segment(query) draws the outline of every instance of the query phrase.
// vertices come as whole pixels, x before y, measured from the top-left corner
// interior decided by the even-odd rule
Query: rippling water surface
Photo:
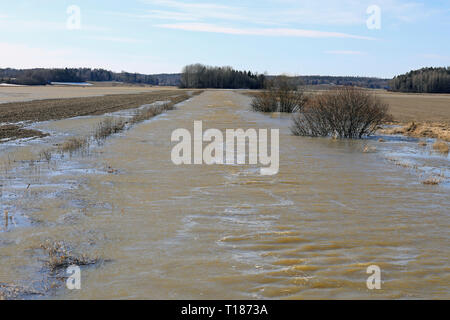
[[[208,91],[181,104],[178,108],[109,139],[104,145],[93,148],[89,155],[57,156],[48,163],[34,163],[30,161],[42,145],[55,143],[56,135],[37,142],[3,148],[1,209],[13,213],[16,221],[0,230],[0,282],[25,281],[42,277],[42,254],[36,249],[44,239],[66,239],[87,255],[98,255],[109,260],[100,266],[82,269],[82,291],[58,289],[49,298],[128,298],[175,299],[288,298],[449,298],[450,270],[449,212],[450,200],[448,183],[449,159],[402,137],[351,141],[294,137],[289,132],[290,119],[257,114],[249,111],[249,97],[230,91]],[[176,166],[170,160],[172,130],[179,128],[193,129],[193,120],[203,120],[203,128],[280,128],[280,172],[274,176],[259,176],[259,167],[250,165]],[[92,117],[45,123],[41,126],[55,132],[86,133],[96,120]],[[366,286],[366,267],[377,264],[382,270],[382,289],[370,291]],[[424,185],[420,182],[431,173],[442,175],[443,183],[437,186]],[[376,147],[376,152],[362,153],[366,145]],[[8,155],[17,161],[8,167]]]

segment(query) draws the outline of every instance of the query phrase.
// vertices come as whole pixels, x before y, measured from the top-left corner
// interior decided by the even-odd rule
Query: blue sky
[[[249,69],[260,73],[302,75],[353,75],[387,77],[425,66],[450,66],[450,0],[421,1],[411,0],[331,0],[319,1],[283,0],[231,0],[225,1],[201,0],[188,1],[184,0],[70,0],[0,0],[0,67],[28,68],[33,67],[103,67],[111,70],[147,73],[179,72],[184,65],[198,62],[211,65],[229,65],[239,69]],[[380,9],[380,29],[368,28],[367,21],[375,12],[366,10],[373,4]],[[80,9],[80,20],[68,9],[72,4]],[[70,23],[80,21],[79,28],[67,28],[68,18]]]

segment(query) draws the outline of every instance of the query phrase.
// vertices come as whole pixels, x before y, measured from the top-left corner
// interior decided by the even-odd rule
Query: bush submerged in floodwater
[[[54,241],[46,240],[40,247],[48,254],[48,258],[46,262],[46,266],[52,271],[56,271],[59,269],[66,268],[71,265],[83,266],[96,264],[101,261],[98,257],[94,258],[90,258],[83,254],[81,255],[75,255],[72,251],[69,245],[63,241]]]
[[[380,127],[382,123],[391,119],[391,117],[388,112],[388,105],[382,102],[379,98],[365,90],[352,87],[343,87],[325,93],[316,97],[304,108],[299,111],[294,117],[294,124],[291,130],[294,135],[318,137],[333,136],[339,138],[360,138],[371,135]]]
[[[449,153],[450,149],[447,143],[443,141],[437,140],[432,146],[434,150],[445,154]]]
[[[283,112],[290,113],[302,110],[309,98],[305,94],[304,90],[287,77],[281,76],[283,77],[278,77],[273,81],[268,83],[265,90],[254,98],[251,103],[252,109],[258,112]]]

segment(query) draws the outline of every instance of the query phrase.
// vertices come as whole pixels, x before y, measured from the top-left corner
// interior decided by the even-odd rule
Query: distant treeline
[[[251,89],[260,89],[265,87],[268,80],[274,79],[275,76],[257,74],[250,71],[241,71],[228,67],[214,67],[197,64],[184,67],[182,74],[146,74],[123,72],[118,73],[102,69],[78,68],[50,69],[39,68],[33,69],[14,69],[10,68],[0,69],[0,83],[5,83],[27,85],[44,85],[53,82],[72,82],[113,81],[127,83],[168,86],[178,86],[184,88],[225,88],[236,89],[240,88]],[[299,85],[316,86],[353,86],[376,89],[388,89],[392,91],[426,93],[450,93],[450,67],[445,68],[425,68],[397,76],[391,80],[370,77],[334,76],[299,76],[291,77],[292,81]]]
[[[252,73],[251,71],[239,71],[229,67],[217,67],[207,66],[200,64],[192,64],[184,67],[181,76],[181,82],[180,87],[185,88],[212,88],[235,89],[243,88],[248,89],[259,89],[264,88],[265,82],[265,76]]]
[[[382,89],[387,88],[388,84],[388,79],[369,77],[342,76],[316,76],[299,76],[298,78],[306,85],[328,85],[349,86],[353,86],[366,88],[377,89]]]
[[[41,68],[24,70],[7,68],[8,69],[0,69],[0,82],[25,85],[44,85],[53,82],[75,82],[98,81],[115,81],[119,82],[143,84],[158,85],[173,85],[175,86],[180,84],[180,76],[168,74],[150,75],[124,72],[118,73],[102,69],[78,68],[52,69],[45,69]]]
[[[450,93],[450,67],[444,68],[424,68],[417,70],[411,71],[405,74],[394,77],[389,83],[389,87],[391,91],[424,93]]]

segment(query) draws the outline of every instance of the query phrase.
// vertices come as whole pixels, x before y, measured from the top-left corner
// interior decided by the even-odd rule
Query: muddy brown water
[[[76,155],[53,159],[48,163],[30,163],[44,142],[50,145],[62,137],[48,137],[37,143],[2,149],[2,209],[16,216],[15,224],[0,232],[0,282],[34,283],[45,277],[42,265],[43,254],[37,248],[45,239],[66,240],[86,255],[102,257],[110,261],[98,266],[82,268],[82,290],[71,291],[63,287],[44,296],[50,298],[87,299],[132,298],[169,299],[338,298],[450,298],[449,188],[423,185],[410,170],[392,164],[378,152],[362,153],[367,141],[342,141],[294,137],[289,133],[290,120],[249,112],[249,97],[233,91],[206,91],[166,113],[107,140],[104,145],[93,148],[89,155]],[[258,165],[195,165],[175,166],[169,158],[173,145],[170,141],[172,130],[179,128],[193,129],[193,120],[203,120],[203,128],[280,128],[280,170],[276,176],[259,176]],[[94,123],[93,117],[47,122],[41,125],[54,132],[85,134]],[[374,264],[381,268],[381,290],[368,290],[366,268]],[[5,163],[7,154],[17,160],[8,167]]]

